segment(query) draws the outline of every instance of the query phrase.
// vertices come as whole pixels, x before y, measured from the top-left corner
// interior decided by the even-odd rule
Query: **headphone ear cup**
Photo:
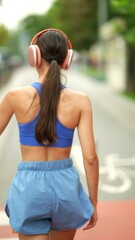
[[[66,57],[62,65],[62,69],[68,70],[72,62],[73,54],[73,49],[69,49]]]
[[[39,47],[36,45],[30,45],[28,48],[28,63],[33,67],[39,67],[39,66],[41,63],[41,55]]]

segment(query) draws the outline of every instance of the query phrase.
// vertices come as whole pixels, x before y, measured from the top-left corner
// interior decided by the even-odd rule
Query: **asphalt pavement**
[[[131,131],[135,133],[135,101],[132,100],[126,97],[119,92],[114,89],[105,81],[99,81],[85,75],[79,71],[79,72],[76,70],[72,70],[66,75],[70,77],[71,72],[72,74],[72,81],[77,78],[79,82],[79,84],[81,83],[82,91],[85,87],[82,80],[82,82],[80,81],[84,78],[85,78],[85,80],[89,81],[89,86],[90,86],[87,90],[87,92],[85,88],[85,92],[89,94],[90,91],[91,97],[92,98],[96,98],[97,102],[98,102],[106,109],[108,113],[112,114],[115,118],[119,119],[124,126],[125,127],[129,128]],[[77,85],[74,85],[75,89],[77,89]],[[79,86],[79,90],[80,90],[80,86]]]
[[[135,194],[133,189],[132,191],[132,200],[127,193],[127,198],[116,199],[115,201],[108,201],[106,197],[110,194],[103,195],[103,199],[99,201],[98,207],[99,219],[97,225],[92,229],[88,231],[83,231],[83,228],[81,228],[76,232],[75,240],[88,240],[92,239],[97,240],[134,240],[135,236],[135,230],[134,226],[135,218]],[[77,90],[85,91],[85,93],[89,95],[92,103],[93,109],[97,104],[100,112],[100,107],[105,110],[108,115],[112,117],[112,121],[117,120],[120,125],[121,129],[126,129],[132,137],[132,145],[135,146],[135,102],[125,97],[111,88],[107,83],[101,82],[100,83],[85,75],[72,68],[70,71],[66,72],[67,79],[67,85]],[[0,140],[0,162],[1,166],[0,177],[0,188],[9,185],[11,179],[15,168],[15,164],[17,164],[17,160],[13,161],[15,158],[19,158],[20,154],[16,149],[17,139],[10,141],[8,152],[6,149],[7,139],[11,140],[11,136],[13,136],[13,128],[16,134],[16,130],[14,126],[15,118],[11,123],[11,124],[2,136]],[[8,89],[16,87],[24,86],[36,80],[35,75],[35,70],[24,66],[16,71],[12,76],[9,83],[4,86],[0,91],[0,100],[2,99]],[[0,217],[0,239],[4,240],[5,239],[17,239],[17,235],[12,233],[8,221],[5,216],[3,212],[3,206],[1,206]],[[5,185],[5,179],[2,174],[6,171],[7,163],[9,171],[6,176],[7,178],[7,185]],[[15,152],[16,150],[16,157],[12,156],[12,161],[7,160],[12,153],[12,151]],[[78,148],[78,144],[74,148],[75,150],[74,155],[80,155]],[[135,152],[134,147],[132,147],[132,154],[135,156]],[[132,162],[132,170],[135,165],[133,157]],[[121,175],[125,179],[127,175]],[[3,205],[3,201],[0,200],[0,204]],[[88,88],[85,87],[88,82]],[[111,131],[116,131],[117,125],[116,128]],[[98,138],[97,140],[97,149],[98,147]],[[80,168],[82,172],[82,167],[80,164]],[[108,158],[108,162],[112,162]],[[128,145],[131,145],[130,141]],[[118,174],[121,174],[120,170]],[[96,105],[95,104],[95,98],[96,100]],[[103,130],[106,131],[107,128]],[[112,166],[107,166],[110,168]],[[116,196],[118,195],[116,191]],[[3,195],[3,200],[5,197]],[[134,176],[132,172],[133,178]]]

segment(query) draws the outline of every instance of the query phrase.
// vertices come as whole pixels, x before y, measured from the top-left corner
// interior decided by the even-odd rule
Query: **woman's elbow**
[[[98,163],[98,158],[97,154],[91,156],[89,155],[90,156],[85,156],[83,157],[84,161],[84,163],[90,166],[93,166]]]

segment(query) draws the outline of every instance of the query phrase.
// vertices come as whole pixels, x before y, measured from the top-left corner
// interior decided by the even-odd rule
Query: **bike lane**
[[[76,234],[75,239],[76,240],[91,240],[89,239],[98,240],[134,240],[135,238],[135,229],[134,225],[135,219],[135,201],[125,200],[119,200],[111,201],[113,200],[112,198],[110,202],[99,202],[98,207],[99,219],[96,226],[93,229],[85,231],[81,230],[84,228],[79,229]],[[1,217],[0,219],[0,239],[5,240],[10,239],[15,240],[17,239],[17,235],[12,233],[11,229],[7,223],[6,224],[6,225],[1,224]],[[129,197],[127,191],[125,196]],[[104,199],[105,201],[105,197],[108,195],[104,195]],[[77,160],[80,160],[78,159],[78,155],[77,154]],[[0,215],[4,215],[2,214],[0,212]],[[78,147],[77,150],[78,152]]]
[[[121,201],[103,202],[99,202],[98,207],[98,212],[99,218],[96,226],[90,230],[88,231],[82,231],[82,229],[78,230],[75,240],[88,240],[92,239],[97,240],[133,240],[135,237],[135,229],[134,225],[135,221],[135,201],[129,201]]]
[[[83,227],[78,230],[75,236],[75,240],[88,240],[92,239],[97,240],[134,240],[135,234],[135,229],[134,225],[135,221],[135,201],[129,201],[131,200],[127,201],[121,201],[103,202],[99,202],[98,205],[98,212],[99,218],[97,223],[95,227],[89,230],[83,231]],[[0,239],[3,240],[17,240],[17,234],[13,234],[8,222],[8,220],[5,214],[4,213],[4,209],[0,207]]]

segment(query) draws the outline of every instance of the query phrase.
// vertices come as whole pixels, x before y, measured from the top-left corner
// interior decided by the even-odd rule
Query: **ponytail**
[[[42,88],[41,100],[40,115],[37,123],[35,129],[35,136],[39,143],[43,143],[47,144],[55,142],[57,140],[56,131],[55,133],[56,120],[58,103],[60,98],[61,87],[60,74],[60,68],[56,60],[52,60],[50,66],[49,70],[48,70],[44,84]]]

